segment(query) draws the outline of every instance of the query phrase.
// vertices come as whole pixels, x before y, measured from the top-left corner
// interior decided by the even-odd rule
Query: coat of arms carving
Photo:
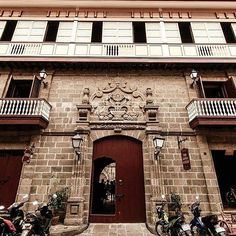
[[[139,91],[138,93],[137,87],[133,87],[127,86],[127,83],[113,83],[109,82],[106,88],[100,89],[91,96],[90,103],[92,107],[92,113],[97,116],[99,120],[104,121],[132,121],[143,120],[144,118],[143,112],[143,108],[145,105],[145,99],[143,95]],[[143,119],[142,118],[143,115]]]

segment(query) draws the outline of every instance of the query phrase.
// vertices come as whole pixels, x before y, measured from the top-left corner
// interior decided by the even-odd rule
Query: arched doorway
[[[90,212],[90,222],[130,222],[128,223],[137,222],[145,222],[145,204],[144,181],[143,167],[142,148],[142,143],[135,139],[124,136],[111,136],[96,141],[94,144],[92,182]]]

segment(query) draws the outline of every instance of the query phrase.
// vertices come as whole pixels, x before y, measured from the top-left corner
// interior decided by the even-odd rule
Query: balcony
[[[194,129],[205,126],[236,126],[236,99],[232,98],[201,98],[199,99],[193,99],[186,107],[186,108],[188,112],[189,119],[189,123],[191,128]]]
[[[115,59],[121,59],[125,60],[139,58],[150,60],[151,59],[161,61],[175,60],[179,62],[184,61],[189,62],[190,57],[195,60],[200,59],[205,59],[205,61],[213,61],[225,59],[236,59],[236,44],[149,44],[114,44],[92,43],[55,43],[39,42],[35,43],[7,42],[0,42],[0,53],[1,61],[8,57],[14,58],[23,60],[27,60],[28,56],[32,61],[32,57],[37,58],[46,58],[50,61],[56,60],[56,58],[70,58],[71,61],[81,60],[91,60],[94,58],[99,58],[100,60]]]
[[[25,125],[33,127],[33,126],[39,128],[46,128],[49,122],[49,114],[51,109],[51,105],[44,99],[37,99],[23,98],[25,99],[17,98],[3,98],[5,99],[0,99],[0,125]]]

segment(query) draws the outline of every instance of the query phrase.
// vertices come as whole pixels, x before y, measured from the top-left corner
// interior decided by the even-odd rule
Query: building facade
[[[234,1],[156,1],[51,1],[47,3],[43,1],[24,3],[13,1],[9,3],[1,0],[0,23],[0,91],[2,96],[0,106],[0,162],[1,169],[0,204],[7,205],[26,194],[30,194],[30,201],[36,200],[45,201],[52,192],[67,186],[71,192],[67,203],[66,224],[86,224],[92,222],[146,222],[149,227],[153,227],[155,216],[155,205],[161,201],[161,196],[165,195],[168,200],[171,193],[176,193],[180,195],[185,212],[189,212],[188,207],[198,195],[204,212],[225,213],[234,221],[234,208],[225,197],[230,188],[235,188],[236,144],[235,132],[236,118],[236,67],[236,5]],[[82,140],[80,147],[72,146],[72,137],[76,141]],[[43,68],[48,73],[46,78],[39,74]],[[163,141],[163,147],[155,146],[155,141]],[[197,75],[190,76],[193,69],[197,71]],[[34,209],[30,203],[27,208]]]

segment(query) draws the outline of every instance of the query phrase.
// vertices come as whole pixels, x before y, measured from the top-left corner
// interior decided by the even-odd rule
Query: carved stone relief
[[[144,107],[146,103],[145,97],[138,91],[137,87],[132,87],[127,85],[127,83],[113,83],[109,82],[105,88],[100,89],[91,96],[90,103],[92,107],[92,113],[101,121],[136,121],[140,120],[141,121],[145,119],[144,112]]]
[[[151,88],[147,88],[145,95],[138,91],[137,87],[128,86],[126,82],[118,82],[114,83],[110,82],[103,88],[98,88],[97,92],[90,95],[90,88],[84,88],[82,100],[82,104],[78,105],[77,106],[79,117],[79,121],[85,121],[89,122],[91,121],[100,122],[99,124],[95,125],[94,129],[99,127],[104,129],[105,127],[101,125],[104,121],[106,128],[111,127],[110,125],[114,126],[115,122],[118,127],[118,123],[122,124],[123,129],[128,129],[130,125],[134,128],[134,123],[147,122],[158,122],[157,117],[158,106],[154,104],[153,97],[153,93]],[[125,128],[123,126],[125,120]],[[139,126],[134,129],[139,129]],[[129,124],[127,127],[127,123],[133,123]]]

